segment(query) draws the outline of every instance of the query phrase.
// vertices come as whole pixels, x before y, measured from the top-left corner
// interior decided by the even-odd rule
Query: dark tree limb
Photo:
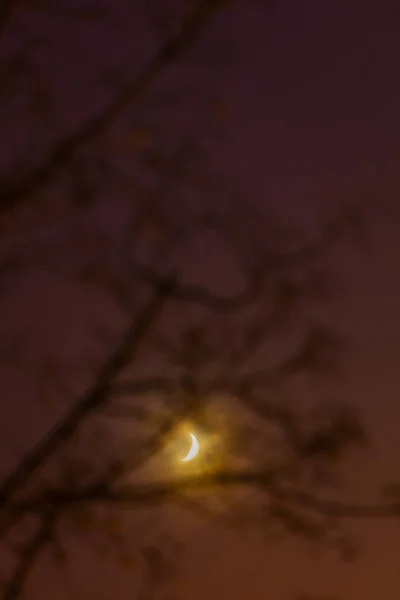
[[[93,385],[84,396],[73,408],[21,462],[5,481],[0,489],[0,506],[5,507],[9,502],[13,494],[58,448],[62,442],[71,437],[81,423],[91,412],[100,408],[108,401],[112,394],[112,387],[115,379],[123,368],[132,360],[148,331],[161,312],[170,296],[173,284],[165,281],[160,283],[153,296],[135,318],[117,349],[108,359],[101,370]]]
[[[116,384],[113,388],[112,392],[113,396],[117,397],[135,396],[148,393],[161,392],[167,393],[176,390],[182,382],[180,380],[159,376],[161,377],[155,377],[144,378],[143,380],[129,380]]]
[[[2,600],[16,600],[20,595],[27,578],[39,554],[44,548],[46,544],[51,540],[53,519],[45,516],[39,525],[36,532],[18,556],[18,562],[13,574],[2,596]]]
[[[17,0],[1,0],[0,9],[0,38],[1,38],[11,17],[16,4],[17,4]]]
[[[324,499],[287,485],[283,487],[280,483],[282,468],[272,468],[265,470],[230,470],[226,469],[208,474],[193,475],[167,482],[153,482],[116,489],[104,484],[98,484],[82,489],[47,492],[23,504],[19,507],[21,511],[34,512],[40,509],[44,502],[50,502],[57,510],[64,509],[81,504],[114,504],[122,507],[135,509],[171,500],[189,491],[218,488],[230,488],[244,486],[256,486],[260,489],[270,493],[275,498],[326,517],[349,518],[387,518],[400,517],[400,504],[398,500],[373,504],[364,504]]]
[[[109,475],[108,481],[112,484],[128,474],[134,472],[143,466],[163,449],[180,423],[194,416],[205,399],[204,395],[199,394],[194,381],[186,377],[176,384],[172,390],[176,391],[180,388],[184,393],[184,401],[178,410],[174,410],[171,415],[162,422],[155,433],[138,449],[133,449],[132,456],[126,458],[122,465],[117,463],[112,466]]]
[[[250,276],[243,289],[233,294],[225,295],[216,294],[201,286],[193,285],[178,285],[174,292],[174,298],[179,301],[196,304],[198,304],[208,309],[221,312],[233,312],[244,308],[253,303],[262,289],[265,280],[264,271],[258,270]],[[154,268],[148,265],[135,261],[133,265],[133,273],[144,283],[148,285],[153,286],[160,276],[159,272]]]
[[[61,140],[51,154],[35,169],[23,179],[3,191],[0,203],[0,212],[6,213],[28,202],[35,193],[52,180],[83,145],[92,141],[104,131],[120,113],[135,102],[142,94],[146,92],[159,75],[169,66],[175,62],[196,40],[216,13],[225,3],[221,0],[201,0],[193,10],[188,13],[177,32],[168,39],[159,49],[153,57],[130,84],[125,87],[97,116],[89,120],[79,129]]]

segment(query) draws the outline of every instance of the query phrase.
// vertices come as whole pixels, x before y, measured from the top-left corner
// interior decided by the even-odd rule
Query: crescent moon
[[[196,437],[193,433],[188,434],[190,435],[192,442],[191,446],[187,454],[182,460],[182,462],[187,462],[195,458],[199,451],[199,443]]]

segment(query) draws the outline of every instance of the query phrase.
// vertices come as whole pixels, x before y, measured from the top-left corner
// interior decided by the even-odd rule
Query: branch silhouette
[[[164,280],[156,289],[152,299],[146,303],[143,309],[135,318],[116,351],[112,353],[101,370],[92,387],[62,420],[49,433],[21,462],[5,481],[0,490],[0,505],[6,505],[15,491],[31,474],[37,470],[50,454],[54,452],[64,440],[70,437],[76,430],[79,424],[94,410],[98,409],[105,403],[112,392],[112,383],[120,371],[134,356],[147,332],[164,307],[170,295],[173,284]]]
[[[56,451],[60,444],[71,436],[88,415],[93,411],[103,407],[114,393],[118,393],[118,387],[114,391],[113,384],[120,371],[132,360],[142,341],[162,311],[168,300],[186,299],[181,293],[178,283],[173,280],[159,277],[159,281],[152,280],[153,288],[153,296],[145,305],[142,311],[135,317],[118,348],[111,355],[102,368],[93,385],[71,410],[49,433],[41,442],[28,453],[17,467],[7,478],[0,488],[0,505],[6,505],[17,488],[40,467],[45,460]],[[244,307],[243,298],[249,303],[254,297],[254,289],[250,283],[250,291],[224,298],[223,305],[224,310],[236,311],[240,307]],[[221,304],[202,302],[208,295],[206,289],[202,293],[202,288],[198,288],[195,298],[187,299],[187,301],[196,301],[208,308],[221,309]],[[151,384],[161,387],[169,385],[167,381],[156,378]],[[135,391],[139,391],[143,383],[139,382]]]
[[[39,554],[50,540],[52,532],[52,519],[47,516],[45,516],[38,526],[36,531],[23,549],[19,556],[19,560],[12,576],[6,587],[1,600],[16,600],[20,595],[23,587]]]
[[[137,75],[133,82],[129,84],[96,116],[89,120],[80,128],[60,141],[51,154],[25,178],[3,190],[0,206],[0,211],[6,213],[24,204],[42,187],[52,180],[52,179],[73,156],[80,147],[100,135],[109,124],[126,108],[139,98],[150,86],[163,71],[181,56],[200,35],[218,9],[222,8],[226,2],[222,0],[202,0],[196,6],[184,19],[178,31],[169,38],[158,50],[153,57]],[[7,15],[7,6],[11,4],[9,0],[3,6],[4,20]]]
[[[102,483],[75,490],[48,491],[13,507],[21,514],[30,512],[34,513],[41,512],[41,507],[51,504],[57,511],[82,504],[114,504],[127,508],[135,508],[157,504],[189,491],[218,487],[223,488],[252,485],[256,485],[270,493],[274,498],[284,502],[290,502],[310,511],[324,516],[344,518],[387,518],[400,517],[400,501],[397,499],[392,502],[383,502],[374,504],[338,501],[322,498],[310,493],[287,486],[281,486],[279,480],[282,475],[282,469],[273,468],[262,470],[247,470],[223,469],[213,473],[186,476],[167,481],[128,485],[124,487],[118,488]]]
[[[12,15],[14,9],[17,3],[17,0],[2,0],[0,7],[0,39],[3,34]]]

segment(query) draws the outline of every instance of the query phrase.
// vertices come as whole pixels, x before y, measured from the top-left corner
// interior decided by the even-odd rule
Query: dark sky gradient
[[[362,196],[392,207],[394,218],[389,223],[377,225],[372,252],[348,257],[341,256],[349,291],[334,303],[335,312],[352,345],[346,393],[360,410],[372,434],[373,446],[366,465],[359,461],[355,463],[356,483],[360,496],[379,479],[399,476],[400,384],[398,362],[400,351],[400,321],[398,311],[400,303],[400,210],[397,206],[400,190],[400,9],[396,0],[307,0],[276,0],[271,10],[260,18],[260,11],[239,3],[226,24],[213,30],[215,35],[228,29],[238,40],[238,64],[222,73],[220,83],[232,101],[233,113],[231,130],[216,152],[216,163],[237,185],[248,200],[305,223],[332,210],[343,201]],[[343,564],[328,554],[315,552],[292,540],[265,547],[259,540],[239,538],[228,532],[216,531],[213,526],[202,527],[193,533],[183,566],[186,580],[183,596],[191,600],[224,599],[284,600],[298,590],[341,597],[345,600],[400,600],[400,528],[388,523],[367,524],[356,529],[365,541],[365,556],[352,565]],[[31,309],[37,319],[46,314],[48,325],[54,299],[44,292],[42,283],[35,281]],[[23,394],[23,389],[13,382],[16,404]],[[48,298],[43,306],[43,292]]]
[[[241,69],[235,81],[241,97],[234,163],[241,168],[244,188],[249,197],[282,208],[286,214],[319,214],[322,206],[362,195],[394,207],[398,205],[400,182],[398,166],[400,161],[400,45],[398,39],[400,12],[394,1],[377,3],[359,1],[317,2],[278,1],[270,19],[258,20],[251,13],[237,25],[242,41]],[[398,307],[400,298],[399,248],[400,214],[396,209],[394,223],[377,232],[373,253],[345,265],[352,292],[338,304],[338,313],[355,348],[349,375],[348,393],[360,410],[372,433],[376,462],[371,461],[365,471],[383,478],[397,476],[400,453],[398,430],[400,423],[398,361],[400,346]],[[307,550],[290,542],[265,552],[260,547],[251,552],[245,547],[224,546],[217,565],[209,554],[206,566],[216,574],[209,584],[199,577],[199,589],[194,598],[200,599],[218,583],[222,592],[225,581],[230,581],[233,598],[266,597],[271,589],[274,599],[280,600],[299,588],[321,594],[337,594],[347,600],[384,598],[395,600],[400,592],[400,530],[392,525],[367,525],[363,533],[366,540],[365,557],[354,565],[340,565],[335,560],[308,556]]]
[[[398,39],[400,12],[393,1],[377,3],[371,1],[297,2],[277,2],[270,19],[260,20],[249,10],[247,18],[241,13],[233,27],[241,37],[241,66],[232,85],[232,97],[239,93],[238,126],[234,131],[233,163],[237,166],[247,197],[279,208],[286,214],[306,215],[324,214],[325,206],[362,195],[394,207],[398,205],[400,182],[398,166],[400,161],[400,45]],[[352,291],[338,303],[338,314],[354,346],[347,392],[360,410],[372,433],[376,463],[372,459],[364,470],[383,478],[397,476],[400,453],[398,430],[400,423],[398,361],[400,346],[398,307],[400,299],[399,248],[400,214],[397,210],[391,226],[379,227],[372,253],[344,265]],[[245,597],[264,598],[270,593],[278,600],[299,589],[327,595],[336,594],[347,600],[384,598],[395,600],[400,592],[400,530],[388,524],[368,524],[363,531],[366,540],[365,557],[354,565],[340,565],[335,559],[319,557],[292,542],[265,549],[222,541],[218,560],[206,550],[211,535],[204,535],[201,554],[203,565],[192,569],[210,573],[210,581],[199,575],[195,600],[217,588],[222,595],[228,582],[231,597],[237,599]]]

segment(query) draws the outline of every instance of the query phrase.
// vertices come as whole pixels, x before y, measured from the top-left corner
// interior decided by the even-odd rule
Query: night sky
[[[227,16],[221,15],[208,32],[205,40],[228,36],[237,44],[235,61],[203,79],[222,91],[229,104],[228,128],[211,142],[214,164],[247,201],[273,213],[292,218],[304,228],[353,198],[363,198],[384,208],[391,218],[373,222],[370,245],[364,250],[338,254],[345,291],[333,299],[333,314],[350,343],[347,378],[341,389],[359,411],[371,435],[371,446],[362,457],[356,456],[353,465],[355,496],[364,500],[378,482],[399,477],[400,446],[397,439],[400,420],[398,358],[400,351],[400,322],[398,312],[400,300],[400,209],[397,202],[400,191],[400,9],[395,0],[335,0],[276,0],[269,9],[250,6],[251,2],[238,2]],[[211,525],[194,526],[182,566],[184,579],[182,596],[192,600],[224,598],[239,600],[246,598],[283,600],[300,591],[352,600],[398,600],[400,592],[400,529],[394,522],[357,523],[354,530],[361,541],[363,555],[353,564],[344,564],[327,552],[320,552],[290,538],[266,545],[254,536],[242,537]],[[54,338],[64,335],[64,348],[73,348],[80,336],[70,330],[79,311],[72,308],[60,323],[64,292],[34,273],[4,300],[4,313],[21,322],[35,323],[36,332],[45,332],[43,347],[55,348]],[[93,64],[125,56],[128,50],[145,57],[152,45],[147,39],[127,33],[119,41],[115,33],[93,32],[88,43],[83,24],[79,39],[67,46],[61,35],[55,49],[55,57],[43,56],[43,68],[54,69],[58,60],[65,70],[57,75],[61,85],[71,86],[71,74],[83,69],[76,58],[83,43],[91,46]],[[1,430],[17,438],[19,446],[29,447],[41,428],[41,417],[20,419],[19,414],[36,415],[29,394],[29,384],[8,373],[4,384],[14,408],[2,418]],[[64,124],[77,119],[99,100],[88,92],[91,84],[77,75],[68,102],[61,96],[60,107],[64,101]],[[30,292],[29,308],[22,293],[23,288]],[[57,31],[51,30],[50,39],[57,39]],[[185,123],[194,117],[182,114]]]

